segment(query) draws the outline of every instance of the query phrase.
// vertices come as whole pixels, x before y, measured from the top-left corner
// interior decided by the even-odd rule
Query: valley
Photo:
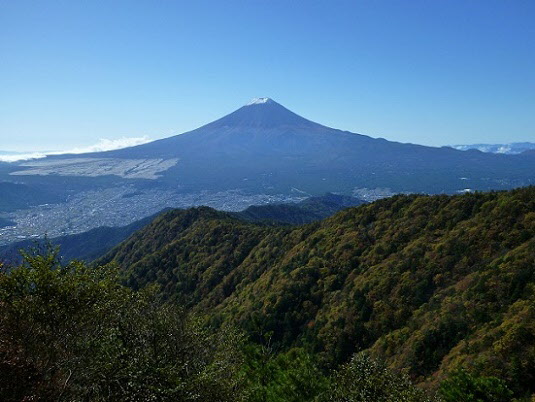
[[[295,202],[306,198],[301,194],[297,195],[271,194],[248,194],[239,190],[217,191],[219,192],[204,191],[193,193],[183,193],[162,188],[152,188],[141,190],[132,185],[125,185],[114,187],[109,187],[99,190],[81,191],[69,197],[66,202],[61,203],[37,205],[28,209],[21,209],[1,215],[16,225],[0,226],[0,245],[5,245],[15,241],[41,238],[45,235],[52,237],[81,233],[97,227],[106,226],[116,227],[126,225],[167,208],[185,208],[194,206],[205,205],[224,211],[240,211],[251,205],[259,205],[284,202]]]

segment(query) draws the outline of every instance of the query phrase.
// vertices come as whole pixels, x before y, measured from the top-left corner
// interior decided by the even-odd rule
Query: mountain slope
[[[345,208],[361,205],[366,202],[354,197],[332,194],[329,193],[323,196],[308,198],[298,203],[274,204],[249,207],[243,211],[231,214],[240,219],[251,222],[289,224],[296,225],[309,223],[324,219]]]
[[[128,274],[127,283],[136,289],[151,283],[160,283],[163,293],[209,315],[212,324],[230,321],[244,327],[258,342],[268,337],[279,346],[303,345],[320,354],[327,365],[336,365],[363,349],[385,359],[393,367],[407,369],[412,377],[426,384],[432,384],[445,373],[460,365],[469,366],[483,374],[504,378],[517,394],[533,392],[535,360],[534,296],[535,262],[535,186],[508,192],[454,196],[398,196],[343,211],[324,221],[295,228],[258,226],[238,220],[228,214],[204,208],[168,212],[115,249],[104,260],[117,260]]]
[[[57,202],[62,200],[61,196],[48,191],[47,191],[46,186],[32,185],[28,185],[20,183],[16,183],[0,181],[0,212],[8,212],[13,210],[26,208],[40,204]]]
[[[531,156],[489,154],[476,151],[459,151],[449,147],[437,148],[393,142],[330,128],[302,118],[271,99],[262,97],[263,101],[255,101],[218,120],[190,132],[134,147],[101,153],[84,154],[87,164],[106,157],[123,167],[126,159],[132,162],[127,166],[150,166],[151,172],[145,172],[143,177],[155,179],[174,187],[178,185],[185,191],[241,189],[258,193],[289,193],[295,188],[313,195],[331,192],[350,194],[357,188],[369,188],[386,187],[398,192],[402,191],[435,193],[459,191],[465,189],[502,189],[531,184],[535,179],[535,159]],[[76,168],[59,170],[55,162],[63,160],[70,166],[73,155],[48,158],[31,171],[66,174],[84,171],[77,155]],[[49,170],[41,165],[54,162],[54,168]],[[121,167],[118,171],[130,178]]]
[[[302,118],[272,100],[265,103],[247,105],[214,122],[188,133],[136,147],[110,152],[109,156],[124,157],[141,157],[180,158],[178,164],[163,174],[167,178],[176,178],[186,186],[198,186],[201,182],[203,187],[227,188],[235,186],[259,190],[273,188],[286,193],[294,186],[313,194],[328,191],[339,191],[350,193],[356,187],[388,187],[398,191],[449,192],[465,188],[467,183],[459,178],[469,177],[469,187],[484,189],[508,187],[499,184],[500,180],[516,185],[531,184],[535,178],[535,159],[518,159],[510,156],[458,151],[450,148],[437,148],[393,142],[329,128]]]

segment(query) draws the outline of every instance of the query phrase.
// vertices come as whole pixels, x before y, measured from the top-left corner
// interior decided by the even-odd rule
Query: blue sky
[[[329,126],[391,140],[434,145],[465,143],[496,143],[535,140],[535,0],[498,1],[489,0],[307,1],[268,0],[182,1],[160,0],[140,1],[0,1],[0,150],[25,150],[64,149],[95,144],[101,139],[148,136],[154,139],[188,131],[231,112],[253,97],[268,96],[305,117]]]

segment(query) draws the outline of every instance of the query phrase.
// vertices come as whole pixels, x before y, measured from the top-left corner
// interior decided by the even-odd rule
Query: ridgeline
[[[407,371],[411,378],[422,386],[433,388],[450,373],[462,368],[481,376],[499,377],[518,395],[529,395],[535,391],[535,310],[534,285],[535,251],[535,186],[510,191],[447,196],[401,195],[342,211],[323,221],[296,227],[269,226],[245,222],[231,215],[204,207],[166,212],[109,253],[100,262],[117,261],[126,274],[126,285],[136,290],[156,282],[165,297],[178,302],[201,314],[215,327],[228,323],[241,327],[257,343],[269,342],[282,350],[300,347],[318,356],[323,367],[338,367],[357,352],[364,351],[374,358],[385,361],[390,368]]]

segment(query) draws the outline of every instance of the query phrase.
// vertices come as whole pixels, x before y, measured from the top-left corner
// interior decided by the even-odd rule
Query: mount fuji
[[[129,179],[152,179],[163,185],[190,191],[239,189],[259,193],[289,193],[297,190],[312,195],[333,192],[350,194],[359,189],[387,188],[394,192],[452,193],[457,191],[503,189],[535,183],[535,158],[532,154],[516,155],[501,155],[485,153],[474,150],[462,151],[447,147],[438,148],[394,142],[330,128],[302,117],[269,98],[255,98],[251,102],[226,116],[192,131],[141,145],[112,151],[77,155],[75,164],[73,154],[51,157],[25,165],[21,171],[13,173],[21,175],[42,174],[71,175],[116,175]],[[87,162],[90,168],[80,167]]]

